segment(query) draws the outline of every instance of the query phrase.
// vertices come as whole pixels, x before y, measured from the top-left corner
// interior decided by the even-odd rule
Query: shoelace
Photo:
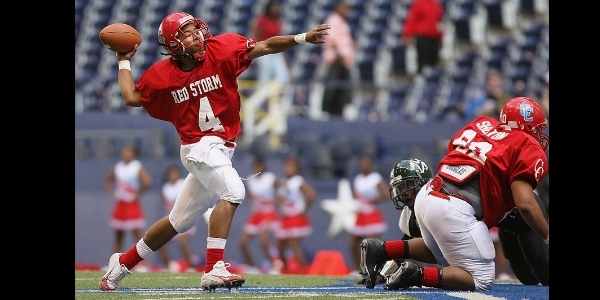
[[[224,261],[223,266],[224,267],[220,270],[218,270],[218,274],[226,276],[230,276],[233,274],[226,269],[232,265],[229,263],[225,263]]]
[[[126,265],[120,265],[123,271],[116,274],[116,276],[112,274],[114,274],[115,273],[111,273],[109,276],[109,279],[112,281],[118,281],[120,280],[126,275],[131,272],[124,266]],[[110,278],[113,277],[115,278]],[[112,275],[114,276],[111,276]]]

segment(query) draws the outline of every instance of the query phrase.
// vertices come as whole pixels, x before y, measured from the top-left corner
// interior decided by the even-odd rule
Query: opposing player
[[[275,207],[275,199],[276,177],[272,172],[266,170],[265,162],[259,158],[255,158],[253,163],[255,171],[258,175],[249,179],[247,183],[248,195],[251,201],[251,213],[244,227],[244,230],[240,239],[240,248],[244,257],[245,263],[256,271],[257,267],[252,257],[250,249],[250,242],[257,236],[259,236],[260,242],[260,246],[265,256],[271,263],[277,256],[270,253],[271,245],[269,239],[269,233],[274,231],[277,219],[277,215]]]
[[[386,288],[390,289],[407,288],[411,286],[426,286],[454,290],[487,290],[493,281],[495,273],[494,258],[494,249],[488,228],[496,225],[514,206],[530,227],[548,243],[549,239],[548,224],[537,201],[533,190],[546,174],[548,165],[545,150],[549,141],[545,132],[546,121],[543,109],[535,100],[525,97],[518,97],[510,100],[503,106],[499,120],[484,116],[478,117],[457,132],[452,138],[448,146],[448,152],[442,159],[438,167],[436,176],[421,188],[415,199],[414,210],[422,237],[403,241],[382,241],[371,239],[361,242],[361,254],[365,259],[364,267],[368,274],[367,287],[372,287],[382,263],[389,259],[408,258],[438,265],[424,267],[406,259],[396,272],[387,279]]]
[[[145,225],[144,216],[140,200],[140,196],[150,187],[151,179],[141,163],[137,158],[136,148],[130,146],[125,146],[121,151],[121,159],[106,177],[105,186],[107,190],[113,192],[116,200],[109,225],[115,230],[115,241],[113,247],[113,252],[121,252],[125,231],[131,231],[136,239],[141,238],[143,229]]]
[[[117,53],[119,63],[118,80],[124,102],[130,106],[142,106],[152,117],[173,123],[181,139],[181,162],[189,173],[169,215],[153,224],[141,239],[126,252],[113,254],[109,261],[109,271],[101,278],[100,285],[101,290],[114,290],[134,266],[157,250],[179,233],[187,231],[193,224],[194,218],[212,205],[211,200],[216,195],[218,199],[210,216],[208,230],[205,272],[200,281],[201,288],[212,290],[218,287],[240,286],[245,280],[242,276],[229,272],[223,260],[225,247],[234,213],[246,194],[244,186],[237,172],[232,166],[231,160],[240,130],[240,97],[237,90],[237,78],[249,65],[254,58],[283,51],[300,43],[322,44],[329,25],[320,25],[308,32],[292,36],[277,36],[258,42],[234,33],[226,33],[213,36],[205,22],[187,13],[175,12],[163,18],[158,30],[159,43],[170,56],[155,63],[141,75],[138,81],[134,82],[129,60],[136,52]]]
[[[159,251],[159,255],[165,266],[167,266],[171,272],[176,272],[187,269],[187,268],[196,266],[197,262],[195,260],[190,247],[189,242],[190,237],[194,235],[196,231],[196,227],[195,225],[186,231],[187,232],[180,233],[176,236],[185,266],[181,266],[174,261],[171,261],[166,247],[161,247]],[[184,181],[181,177],[179,168],[175,165],[170,165],[166,171],[166,178],[167,180],[162,187],[161,196],[166,212],[169,213],[173,208],[177,197],[183,187]]]
[[[410,237],[421,237],[420,230],[414,214],[414,200],[418,192],[432,177],[432,173],[430,167],[422,160],[415,158],[403,160],[395,164],[390,173],[390,197],[395,208],[401,211],[398,224],[401,232]]]
[[[395,163],[390,173],[390,198],[395,208],[401,211],[398,224],[400,230],[404,236],[403,239],[407,239],[413,237],[421,237],[420,230],[413,212],[414,200],[420,188],[428,182],[432,178],[432,174],[428,165],[420,159],[412,158]],[[379,271],[373,270],[369,273],[375,278],[365,278],[360,282],[371,288],[377,283],[384,282],[391,274],[397,270],[401,262],[401,259],[391,259],[384,263],[379,263]],[[363,276],[369,274],[366,266],[373,264],[372,260],[374,256],[361,256],[361,272]],[[376,239],[369,239],[371,244],[375,243]]]
[[[360,173],[354,178],[352,188],[354,198],[358,201],[358,211],[354,227],[350,229],[351,237],[350,247],[356,270],[360,270],[360,243],[364,238],[371,237],[373,238],[381,236],[387,227],[382,212],[375,206],[386,201],[389,197],[388,193],[389,188],[379,173],[373,171],[373,162],[369,157],[365,156],[359,160],[359,165]]]

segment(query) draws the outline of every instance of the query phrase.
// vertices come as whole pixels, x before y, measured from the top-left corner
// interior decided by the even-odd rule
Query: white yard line
[[[315,293],[293,293],[295,294],[281,295],[257,296],[245,296],[225,297],[219,296],[221,297],[212,297],[208,296],[196,297],[169,298],[146,298],[143,300],[185,300],[208,299],[239,299],[240,297],[243,299],[253,299],[276,298],[290,298],[302,296],[300,297],[317,297],[324,296],[323,294]],[[326,296],[333,297],[352,298],[363,297],[366,295],[360,294],[349,295],[347,294],[326,294]],[[369,300],[373,298],[359,298],[359,300]]]
[[[473,300],[506,300],[506,298],[495,297],[481,293],[475,292],[450,292],[445,294],[447,294],[447,295],[464,299]]]
[[[319,296],[322,294],[310,293],[298,293],[300,294],[280,295],[258,296],[243,296],[221,297],[223,296],[216,297],[204,296],[196,298],[196,297],[171,298],[146,298],[143,300],[184,300],[207,299],[239,299],[240,297],[243,299],[252,299],[275,298],[288,298],[301,296],[314,297]]]

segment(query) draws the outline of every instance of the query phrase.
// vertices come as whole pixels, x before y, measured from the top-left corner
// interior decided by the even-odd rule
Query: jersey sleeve
[[[141,95],[142,102],[148,103],[153,101],[157,97],[159,90],[156,83],[153,79],[153,70],[149,69],[143,73],[136,83],[135,88]]]
[[[225,61],[225,65],[233,75],[238,76],[249,67],[251,60],[248,55],[248,52],[252,50],[256,44],[254,40],[235,33],[225,33],[217,37],[219,40],[221,47],[220,56]]]
[[[465,130],[471,128],[468,126],[472,123],[467,123],[467,125],[466,125],[455,132],[451,137],[448,142],[447,147],[447,151],[448,153],[454,150],[457,147],[453,144],[454,142],[454,140],[458,138]]]
[[[510,172],[509,183],[511,183],[516,180],[522,180],[531,184],[534,189],[540,181],[542,181],[548,170],[548,162],[545,154],[539,146],[530,143],[519,149],[516,159]]]
[[[165,87],[166,86],[165,73],[160,71],[158,67],[153,66],[142,74],[136,83],[135,88],[141,95],[141,104],[148,113],[153,117],[162,120],[169,121],[171,112],[171,108],[169,105],[170,99],[170,95],[168,91]]]

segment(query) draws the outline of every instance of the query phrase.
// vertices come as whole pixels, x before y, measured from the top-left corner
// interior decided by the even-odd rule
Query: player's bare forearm
[[[274,36],[263,41],[256,43],[255,48],[258,51],[253,51],[259,56],[270,54],[279,53],[284,51],[297,44],[294,40],[294,36],[290,35],[286,35],[284,36]]]
[[[126,105],[131,106],[141,106],[141,97],[140,93],[135,90],[135,82],[134,82],[130,66],[129,61],[135,54],[139,45],[138,43],[131,52],[127,53],[116,53],[119,64],[118,77],[118,81],[122,96],[124,101]],[[122,67],[121,62],[125,63],[126,65]]]
[[[131,71],[124,69],[118,70],[118,81],[122,96],[124,101],[126,105],[131,106],[141,106],[140,95],[135,89],[135,84],[132,75]]]
[[[527,224],[535,231],[541,236],[545,239],[548,239],[549,231],[549,226],[544,217],[543,213],[541,209],[537,203],[532,203],[534,204],[523,206],[525,207],[518,208],[519,212]]]
[[[287,35],[283,36],[275,36],[256,43],[255,47],[248,53],[250,59],[252,59],[265,55],[283,52],[293,46],[298,45],[293,35]],[[305,43],[320,44],[324,43],[324,39],[327,34],[327,30],[331,27],[328,25],[322,24],[305,33],[304,36]]]
[[[511,188],[515,205],[523,218],[528,225],[541,236],[545,239],[548,239],[549,231],[549,227],[541,209],[538,204],[533,193],[533,189],[530,184],[524,181],[516,180],[511,184]]]

